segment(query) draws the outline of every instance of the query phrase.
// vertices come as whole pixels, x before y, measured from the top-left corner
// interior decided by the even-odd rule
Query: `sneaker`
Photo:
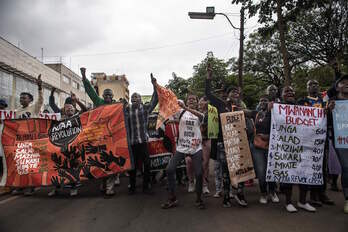
[[[206,195],[210,194],[210,192],[207,186],[203,186],[203,190],[202,191],[204,195]]]
[[[120,185],[120,178],[118,174],[115,179],[115,185],[118,186]]]
[[[231,203],[229,199],[224,199],[223,203],[223,207],[226,208],[231,208]]]
[[[105,193],[106,196],[111,196],[115,195],[115,193],[113,189],[107,189]]]
[[[49,197],[55,196],[57,193],[56,189],[52,189],[54,190],[51,190],[48,194]]]
[[[332,200],[324,193],[319,196],[319,201],[320,199],[321,203],[328,205],[333,205],[335,204],[333,200]]]
[[[234,198],[240,206],[245,207],[248,205],[247,201],[245,199],[244,195],[241,193],[237,193],[234,197]]]
[[[222,192],[221,191],[217,191],[213,196],[215,198],[220,198],[222,196]]]
[[[196,200],[195,205],[198,209],[205,209],[205,205],[203,201],[201,200]]]
[[[298,211],[293,205],[294,204],[289,203],[291,204],[287,204],[286,206],[286,210],[290,213],[294,213]]]
[[[71,197],[79,195],[78,194],[78,190],[76,189],[71,189],[70,191],[70,195]]]
[[[276,193],[271,193],[270,196],[272,202],[275,203],[279,203],[280,202],[279,198]]]
[[[100,192],[104,193],[106,191],[106,187],[104,183],[102,182],[100,185]]]
[[[188,192],[191,193],[195,192],[195,185],[193,181],[190,181],[189,184],[188,188]]]
[[[229,196],[232,200],[235,196],[233,193],[232,187],[229,193]]]
[[[18,194],[23,193],[23,189],[16,189],[12,190],[11,194],[13,195],[17,195]]]
[[[259,200],[259,203],[262,204],[267,204],[268,202],[267,197],[265,196],[261,196]]]
[[[300,202],[298,202],[297,205],[298,207],[305,210],[309,212],[316,212],[316,208],[315,208],[308,203],[303,204]]]
[[[344,213],[347,214],[348,214],[348,200],[345,200],[344,207]]]
[[[24,190],[24,196],[32,196],[34,192],[34,189],[32,188],[27,188],[25,189]]]

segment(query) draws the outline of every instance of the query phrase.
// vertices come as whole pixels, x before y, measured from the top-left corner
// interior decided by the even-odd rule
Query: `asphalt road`
[[[328,192],[330,197],[335,200],[336,206],[323,206],[315,213],[310,213],[303,211],[293,214],[287,213],[284,207],[284,196],[280,196],[282,203],[264,205],[258,204],[258,188],[256,184],[252,187],[246,188],[246,196],[249,204],[248,208],[240,208],[234,201],[232,208],[222,208],[222,198],[205,197],[206,210],[199,210],[194,205],[195,195],[187,192],[185,187],[178,187],[178,197],[180,204],[177,208],[166,210],[161,209],[160,205],[167,197],[165,187],[158,185],[154,186],[155,195],[143,195],[140,190],[137,194],[130,196],[127,193],[128,178],[122,177],[120,186],[116,188],[117,192],[113,198],[105,199],[101,195],[96,181],[87,183],[81,188],[79,196],[71,198],[67,191],[62,195],[51,198],[47,196],[48,189],[41,189],[30,197],[8,195],[0,197],[0,232],[72,232],[81,231],[85,232],[124,231],[159,231],[163,232],[198,231],[233,231],[244,232],[249,231],[256,232],[260,231],[281,232],[311,231],[348,232],[348,215],[343,213],[343,196],[341,192]]]

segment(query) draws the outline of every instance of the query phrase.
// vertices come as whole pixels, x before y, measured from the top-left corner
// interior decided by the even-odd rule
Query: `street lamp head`
[[[188,14],[191,19],[210,19],[210,20],[214,19],[215,15],[215,13],[198,12],[197,12],[189,12]]]

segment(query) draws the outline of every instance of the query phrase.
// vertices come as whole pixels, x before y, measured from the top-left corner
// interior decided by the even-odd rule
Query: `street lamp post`
[[[241,91],[242,91],[243,85],[243,54],[244,34],[244,9],[242,6],[241,13],[240,28],[235,27],[232,23],[227,15],[223,13],[216,13],[214,7],[206,7],[206,12],[188,12],[188,14],[191,19],[208,19],[213,20],[216,14],[217,15],[223,15],[228,21],[232,28],[240,31],[240,46],[239,50],[238,71],[238,83]]]

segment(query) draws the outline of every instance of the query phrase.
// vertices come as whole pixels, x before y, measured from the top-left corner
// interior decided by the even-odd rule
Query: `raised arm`
[[[157,84],[156,78],[154,78],[152,73],[150,74],[151,78],[151,82],[153,86],[153,90],[154,89],[150,103],[147,105],[146,106],[148,113],[151,113],[155,108],[158,103],[158,96],[156,88],[156,82]]]
[[[191,113],[199,118],[200,122],[202,122],[204,118],[204,114],[203,114],[200,112],[196,110],[190,108],[186,106],[185,105],[182,101],[178,101],[179,106],[183,109],[190,112]]]
[[[90,98],[94,104],[95,106],[99,106],[103,104],[104,100],[103,99],[99,97],[94,88],[91,84],[89,80],[87,79],[85,74],[86,70],[86,68],[82,68],[84,67],[80,68],[80,69],[85,90],[87,94]]]
[[[88,111],[87,107],[80,101],[79,100],[73,92],[71,92],[71,97],[73,102],[76,102],[77,106],[78,104],[81,110],[80,112],[82,112],[80,113]]]
[[[49,105],[54,112],[57,113],[61,113],[61,109],[59,109],[59,108],[55,103],[54,93],[56,89],[57,88],[52,88],[51,93],[51,95],[49,97]]]
[[[212,70],[210,64],[208,64],[207,71],[207,76],[205,86],[205,94],[210,102],[210,104],[214,106],[220,111],[225,105],[224,101],[221,99],[217,97],[211,93],[211,88]]]
[[[43,93],[42,84],[41,75],[40,73],[37,80],[38,90],[38,100],[36,101],[34,105],[35,113],[36,114],[38,115],[40,113],[42,105],[43,105]]]

